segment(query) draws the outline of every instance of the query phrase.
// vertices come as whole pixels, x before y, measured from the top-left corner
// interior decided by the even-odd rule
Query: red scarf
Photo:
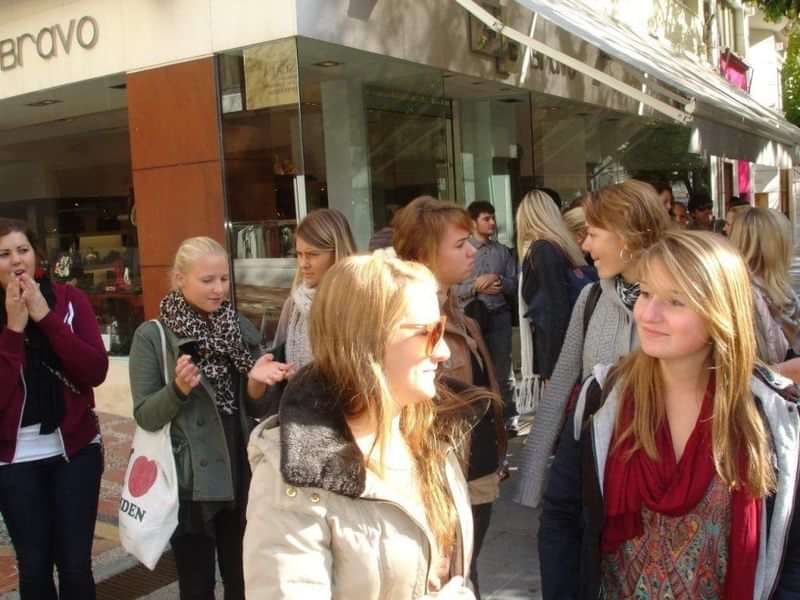
[[[622,543],[643,534],[641,511],[643,505],[654,512],[671,517],[678,517],[686,514],[702,500],[716,474],[712,453],[712,435],[711,428],[714,381],[712,377],[705,395],[699,418],[688,440],[680,462],[676,460],[668,424],[665,420],[655,435],[659,461],[651,460],[642,449],[636,451],[628,461],[624,460],[633,444],[631,437],[609,454],[605,473],[604,490],[606,523],[603,530],[601,547],[604,553],[614,552]],[[752,600],[759,545],[759,527],[762,503],[738,486],[732,493],[729,557],[724,587],[726,600]],[[633,419],[634,403],[632,397],[625,395],[619,431],[623,431]]]

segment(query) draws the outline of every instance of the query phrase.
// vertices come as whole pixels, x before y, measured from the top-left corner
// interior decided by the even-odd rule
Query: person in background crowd
[[[517,286],[517,275],[515,261],[509,249],[493,239],[496,231],[495,210],[491,203],[477,200],[469,205],[468,211],[473,223],[471,243],[476,249],[475,263],[470,277],[455,287],[454,291],[469,315],[471,303],[482,303],[487,322],[479,324],[497,375],[504,407],[504,416],[509,435],[517,434],[517,413],[514,402],[514,378],[512,364],[512,305]]]
[[[295,233],[295,239],[298,268],[289,298],[284,303],[271,347],[273,354],[285,360],[293,369],[297,369],[309,363],[313,359],[308,336],[308,316],[315,293],[325,274],[336,261],[356,253],[356,247],[349,224],[342,213],[334,209],[319,209],[311,212],[299,223]]]
[[[521,457],[518,484],[513,500],[535,508],[540,502],[549,462],[569,405],[575,397],[576,385],[589,376],[594,365],[612,363],[632,350],[638,343],[632,316],[633,307],[639,292],[637,264],[642,252],[659,240],[672,225],[652,185],[636,180],[630,180],[621,184],[610,185],[591,193],[585,205],[589,233],[582,249],[591,252],[601,282],[584,288],[573,309],[564,343],[549,384],[545,387],[543,396]]]
[[[577,207],[572,208],[563,213],[563,220],[578,247],[582,246],[587,234],[587,227],[585,215],[585,210],[582,205]]]
[[[518,207],[516,216],[517,232],[517,246],[522,256],[520,289],[526,312],[523,316],[530,330],[530,336],[523,336],[523,343],[532,342],[533,365],[528,365],[532,372],[544,380],[549,380],[558,357],[569,322],[571,310],[580,291],[579,287],[597,280],[593,267],[588,267],[582,251],[567,228],[559,211],[550,197],[543,192],[536,190],[527,193]]]
[[[713,204],[709,196],[704,193],[695,193],[690,198],[688,205],[688,209],[691,219],[691,223],[688,229],[697,230],[712,231],[713,225]]]
[[[575,412],[562,432],[543,504],[538,542],[544,600],[610,598],[723,598],[733,600],[800,598],[800,518],[795,510],[800,446],[797,386],[765,369],[757,368],[750,286],[747,269],[736,251],[723,237],[674,230],[646,252],[641,263],[641,292],[634,311],[641,346],[612,368],[598,366],[584,385]]]
[[[793,249],[792,223],[781,213],[772,209],[750,207],[736,218],[731,229],[730,238],[735,247],[740,251],[751,274],[754,301],[756,338],[759,358],[769,365],[781,364],[785,359],[800,356],[800,304],[791,286],[789,270],[791,264]]]
[[[165,335],[167,357],[163,356],[159,325],[147,320],[134,333],[129,365],[134,419],[144,430],[157,431],[169,423],[177,472],[179,499],[179,521],[171,541],[177,569],[181,600],[210,600],[214,598],[216,556],[225,589],[225,600],[243,600],[242,543],[245,521],[245,507],[250,476],[245,449],[254,418],[265,415],[265,389],[284,377],[288,367],[266,355],[257,358],[260,336],[250,322],[238,315],[229,300],[230,286],[229,261],[225,249],[211,238],[197,237],[185,240],[176,253],[173,270],[173,289],[160,303],[159,320]],[[164,363],[175,377],[164,382]]]
[[[538,191],[543,193],[547,195],[552,201],[560,211],[562,206],[562,201],[559,193],[555,190],[551,188],[545,187],[539,187],[532,190],[533,191]]]
[[[678,226],[682,228],[687,228],[690,222],[688,212],[686,205],[676,200],[672,202],[669,213],[672,220]]]
[[[37,275],[36,239],[24,222],[0,218],[0,428],[0,510],[15,550],[21,599],[93,600],[96,596],[91,557],[103,463],[100,433],[94,407],[93,388],[104,382],[109,364],[94,313],[86,295],[77,288],[51,282],[45,274]],[[58,595],[53,580],[54,563],[58,571]]]
[[[752,205],[734,196],[728,204],[728,209],[726,213],[725,223],[723,228],[723,232],[726,236],[730,236],[732,226],[736,219],[751,208],[752,208]]]
[[[464,582],[470,562],[472,527],[467,488],[458,458],[465,430],[446,413],[461,402],[436,379],[437,367],[450,357],[443,339],[446,318],[440,314],[436,279],[423,265],[375,255],[351,257],[337,263],[323,282],[311,310],[310,329],[314,362],[295,376],[285,389],[279,416],[268,419],[252,433],[249,452],[254,471],[244,548],[247,597],[275,600],[350,600],[475,599]]]
[[[375,230],[368,243],[368,251],[371,253],[378,249],[391,248],[393,243],[393,230],[390,224],[376,231]],[[395,204],[388,204],[385,207],[388,218],[386,222],[390,223],[399,207]]]
[[[472,220],[466,210],[452,203],[440,201],[429,196],[423,196],[415,199],[398,213],[393,222],[395,231],[394,246],[399,258],[421,262],[433,272],[439,286],[439,299],[442,312],[447,318],[445,340],[451,352],[451,357],[440,366],[442,372],[467,385],[482,387],[499,394],[493,365],[477,324],[463,313],[451,291],[452,287],[468,278],[473,270],[476,250],[469,242]],[[490,522],[492,506],[499,494],[499,481],[504,475],[506,447],[506,436],[501,403],[492,403],[472,432],[467,469],[467,475],[475,525],[471,579],[479,598],[477,559]]]
[[[671,183],[665,180],[660,180],[653,183],[653,185],[666,211],[671,213],[672,206],[675,201]]]

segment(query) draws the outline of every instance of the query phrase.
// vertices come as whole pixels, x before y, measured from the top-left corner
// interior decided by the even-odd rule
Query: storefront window
[[[218,60],[219,70],[229,243],[234,269],[235,295],[238,309],[260,329],[267,340],[271,339],[284,301],[288,295],[295,269],[294,230],[306,208],[298,89],[296,43],[293,38],[267,43],[221,55]]]
[[[454,199],[453,130],[451,101],[445,97],[443,72],[433,68],[309,39],[299,39],[300,83],[306,187],[309,209],[324,206],[341,210],[351,223],[358,248],[365,249],[372,232],[388,225],[394,212],[418,195],[426,194],[443,199]]]
[[[693,192],[710,192],[710,178],[707,157],[692,151],[692,134],[691,129],[656,119],[646,118],[537,93],[534,97],[534,143],[535,185],[553,189],[558,193],[564,206],[587,191],[632,178],[671,184],[676,199],[685,203]]]
[[[510,247],[514,247],[514,215],[521,198],[533,185],[530,94],[508,87],[477,80],[479,85],[458,76],[447,78],[446,87],[457,108],[461,147],[457,159],[458,198],[465,205],[477,200],[490,201],[495,208],[498,241]]]
[[[42,262],[53,280],[78,287],[86,292],[95,310],[107,350],[113,355],[128,355],[134,329],[143,321],[140,274],[124,76],[96,80],[0,102],[0,216],[25,220],[38,237]]]

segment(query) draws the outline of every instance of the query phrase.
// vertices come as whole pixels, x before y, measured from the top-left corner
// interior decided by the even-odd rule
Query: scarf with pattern
[[[617,275],[614,282],[616,291],[621,300],[626,307],[627,308],[632,311],[635,303],[639,296],[640,290],[640,284],[637,282],[629,283],[625,282],[621,275]]]
[[[221,414],[234,415],[238,408],[229,367],[233,367],[239,372],[246,375],[254,365],[254,359],[244,344],[236,312],[229,301],[225,301],[218,310],[204,318],[190,306],[179,291],[173,291],[162,299],[160,306],[160,319],[177,337],[193,339],[197,341],[200,359],[197,365],[205,378],[212,384],[215,394],[217,409]]]

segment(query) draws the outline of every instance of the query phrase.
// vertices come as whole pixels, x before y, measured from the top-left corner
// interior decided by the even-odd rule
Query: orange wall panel
[[[159,307],[161,299],[167,294],[170,289],[170,267],[164,266],[142,266],[141,271],[141,275],[143,287],[143,295],[144,313],[145,319],[149,319],[156,318],[159,313]]]
[[[224,212],[222,198],[222,181],[219,162],[183,165],[134,172],[134,184],[136,192],[140,255],[140,261],[143,266],[169,265],[180,242],[186,238],[201,235],[211,237],[224,244]]]
[[[129,106],[129,121],[131,136],[132,165],[134,170],[161,166],[218,160],[220,156],[220,140],[214,58],[208,58],[135,73],[128,76],[127,90]]]
[[[157,316],[159,302],[169,288],[169,271],[176,249],[183,240],[191,236],[207,235],[224,243],[224,210],[223,175],[214,58],[207,58],[128,75],[128,109],[134,186],[145,314],[146,318]]]

